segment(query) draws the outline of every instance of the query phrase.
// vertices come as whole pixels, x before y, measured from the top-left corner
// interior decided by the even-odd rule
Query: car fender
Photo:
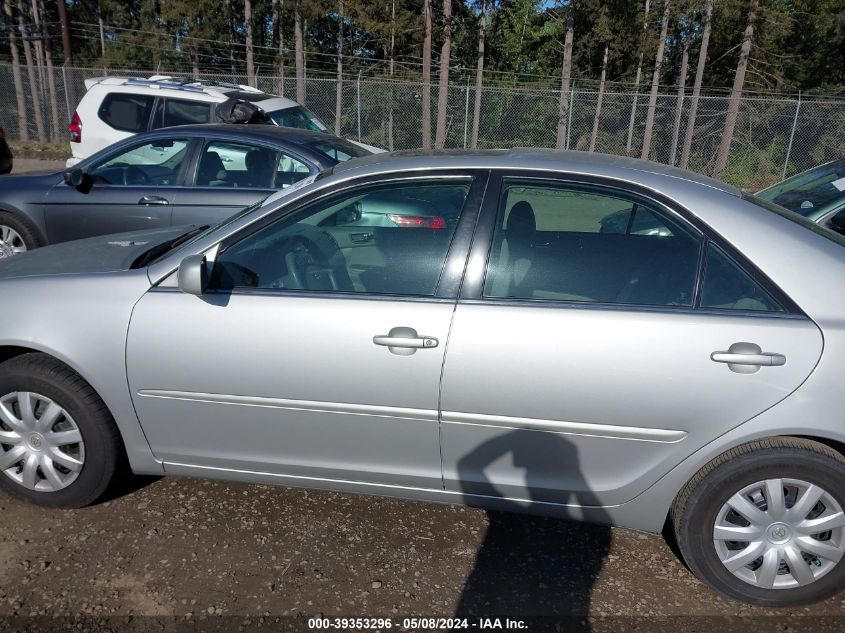
[[[0,313],[0,351],[4,347],[26,348],[48,354],[66,364],[88,382],[106,404],[120,431],[132,470],[137,473],[163,474],[162,464],[154,458],[132,403],[127,380],[125,352],[126,337],[134,305],[149,288],[149,282],[144,269],[113,273],[12,278],[0,280],[0,293],[4,295],[3,309]]]

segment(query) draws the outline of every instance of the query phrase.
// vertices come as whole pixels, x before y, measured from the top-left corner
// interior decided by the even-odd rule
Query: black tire
[[[695,575],[712,588],[733,599],[768,607],[786,607],[810,604],[825,599],[845,588],[845,559],[840,560],[826,575],[803,587],[776,589],[766,589],[746,582],[733,575],[722,563],[713,544],[713,529],[719,511],[729,498],[746,486],[771,478],[795,478],[820,486],[834,497],[841,507],[845,508],[845,459],[836,451],[818,442],[793,437],[779,437],[755,441],[737,447],[719,456],[699,471],[679,494],[673,505],[671,517],[678,545],[686,563]]]
[[[17,483],[4,473],[0,473],[0,488],[14,496],[37,505],[50,507],[77,508],[91,504],[102,496],[114,478],[123,455],[123,449],[119,432],[106,406],[90,385],[66,365],[47,355],[39,353],[30,353],[15,357],[0,365],[0,398],[10,393],[24,391],[36,392],[54,401],[66,410],[77,424],[85,446],[84,463],[77,478],[64,489],[53,491],[40,491],[30,490]]]
[[[36,230],[27,222],[12,213],[5,211],[0,211],[0,226],[8,226],[18,233],[22,239],[26,247],[27,251],[37,248],[41,245],[41,241]]]

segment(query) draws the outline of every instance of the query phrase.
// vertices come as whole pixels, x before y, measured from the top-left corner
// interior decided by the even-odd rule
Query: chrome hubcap
[[[27,251],[26,246],[20,234],[10,227],[5,225],[0,225],[0,259],[6,258]]]
[[[765,589],[784,589],[811,584],[831,571],[845,554],[845,514],[839,504],[827,491],[816,485],[798,479],[770,479],[747,486],[728,499],[717,515],[713,532],[714,546],[723,565],[733,574],[745,582]]]
[[[46,492],[61,490],[74,482],[84,466],[84,443],[78,426],[65,409],[47,397],[31,392],[15,392],[0,397],[0,471],[16,483],[28,489]]]

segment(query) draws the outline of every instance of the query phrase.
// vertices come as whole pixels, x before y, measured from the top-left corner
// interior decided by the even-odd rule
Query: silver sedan
[[[658,532],[669,525],[692,572],[732,598],[765,605],[795,605],[831,596],[845,583],[845,391],[840,386],[845,357],[845,240],[801,217],[712,180],[642,161],[588,154],[522,150],[445,156],[381,155],[347,163],[297,184],[213,228],[171,228],[71,242],[17,256],[0,265],[0,488],[44,506],[77,507],[97,501],[126,459],[135,473],[184,475],[378,494],[537,513]]]

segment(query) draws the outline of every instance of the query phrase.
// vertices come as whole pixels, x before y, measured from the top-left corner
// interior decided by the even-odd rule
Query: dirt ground
[[[717,596],[694,578],[661,538],[626,531],[443,505],[293,489],[176,478],[134,480],[110,500],[81,510],[49,510],[27,505],[0,494],[0,616],[219,616],[454,616],[623,616],[647,623],[652,618],[682,616],[833,616],[845,629],[845,594],[813,607],[776,611],[750,607]],[[719,619],[699,618],[705,624]]]

